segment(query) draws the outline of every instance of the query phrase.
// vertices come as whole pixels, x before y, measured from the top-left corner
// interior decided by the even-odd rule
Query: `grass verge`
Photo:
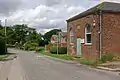
[[[0,60],[3,60],[7,58],[9,56],[6,54],[4,55],[0,55]]]
[[[40,54],[50,56],[56,58],[67,60],[70,60],[80,62],[82,64],[93,66],[97,66],[100,62],[98,61],[90,60],[83,58],[78,58],[71,56],[70,56],[66,54],[50,54],[52,53],[42,51],[41,53],[40,51]]]

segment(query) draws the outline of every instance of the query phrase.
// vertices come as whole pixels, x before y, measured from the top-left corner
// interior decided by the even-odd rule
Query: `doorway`
[[[78,38],[77,41],[77,49],[76,47],[77,51],[77,54],[75,55],[80,56],[82,55],[81,46],[81,38]]]

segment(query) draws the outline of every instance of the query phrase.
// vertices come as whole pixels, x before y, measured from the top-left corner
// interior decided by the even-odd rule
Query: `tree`
[[[15,44],[16,40],[15,39],[16,33],[14,32],[12,27],[7,27],[7,44]]]
[[[14,25],[13,28],[15,35],[14,40],[15,38],[16,42],[20,43],[21,42],[23,44],[26,42],[25,39],[27,35],[28,31],[28,26],[23,24],[24,25]]]
[[[59,29],[54,29],[50,31],[46,33],[45,32],[44,39],[47,39],[45,40],[50,41],[52,35],[55,34],[56,34],[62,30]]]

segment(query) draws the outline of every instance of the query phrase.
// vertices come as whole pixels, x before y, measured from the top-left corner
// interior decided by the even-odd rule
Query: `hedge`
[[[61,54],[67,54],[67,47],[59,47],[58,49],[58,53]]]
[[[5,48],[5,41],[3,37],[0,37],[0,55],[5,54],[5,50],[8,50],[6,49]]]
[[[40,52],[44,51],[44,47],[37,47],[36,50],[36,52]]]
[[[54,54],[57,54],[57,47],[56,46],[52,46],[51,48],[50,46],[50,52]]]
[[[58,47],[58,54],[67,54],[67,47]],[[54,54],[57,54],[57,47],[55,46],[53,46],[50,48],[50,52]]]

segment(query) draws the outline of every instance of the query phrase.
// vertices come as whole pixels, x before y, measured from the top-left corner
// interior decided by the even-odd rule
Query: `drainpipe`
[[[100,57],[99,55],[101,61],[102,53],[102,11],[100,9],[100,34],[99,32],[100,36],[100,41],[99,39],[100,43],[100,47],[99,45],[100,49]]]

